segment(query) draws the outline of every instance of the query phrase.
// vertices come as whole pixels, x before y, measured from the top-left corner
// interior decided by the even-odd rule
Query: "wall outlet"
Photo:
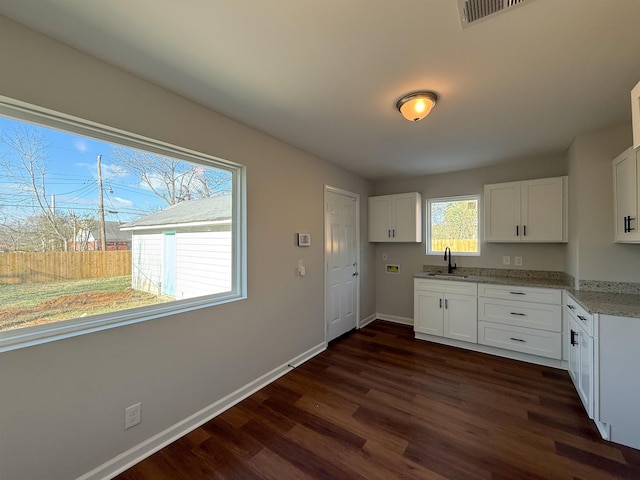
[[[517,266],[522,266],[522,257],[518,256],[517,256],[515,257],[514,258],[514,264]]]
[[[382,253],[382,259],[383,261],[387,261],[388,259],[388,254],[386,253]]]
[[[510,265],[511,261],[510,263],[510,256],[503,256],[503,265]]]
[[[137,404],[130,406],[125,409],[125,429],[133,427],[141,422],[141,403],[137,403]]]

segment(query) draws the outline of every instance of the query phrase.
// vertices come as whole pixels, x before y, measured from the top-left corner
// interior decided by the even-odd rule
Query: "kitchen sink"
[[[428,272],[424,274],[430,277],[432,277],[461,278],[468,278],[468,275],[465,275],[453,273],[446,273],[432,272]]]

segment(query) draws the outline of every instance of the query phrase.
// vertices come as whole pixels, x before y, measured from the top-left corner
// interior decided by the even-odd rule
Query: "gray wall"
[[[580,135],[573,142],[568,152],[569,178],[570,241],[567,266],[568,272],[578,280],[600,280],[622,282],[639,282],[638,268],[640,264],[640,245],[617,244],[613,243],[614,236],[612,159],[632,145],[631,127],[628,123]]]
[[[548,157],[524,159],[490,167],[444,174],[393,180],[378,181],[375,185],[376,195],[416,191],[422,194],[424,204],[428,198],[477,194],[482,194],[484,184],[560,176],[567,174],[567,162],[563,156],[548,156]],[[376,293],[378,313],[405,318],[413,318],[413,273],[421,271],[424,264],[446,266],[442,256],[426,255],[426,244],[376,244]],[[516,268],[540,270],[565,271],[567,244],[499,244],[482,242],[480,256],[453,256],[453,260],[458,266],[494,268]],[[398,275],[385,273],[384,268],[386,263],[399,264],[402,272]],[[513,256],[520,256],[524,259],[522,267],[513,267]],[[503,266],[502,259],[503,255],[510,255],[512,263],[510,267]],[[388,260],[382,261],[383,252],[387,254]],[[423,224],[423,240],[426,237]]]
[[[366,197],[374,192],[369,182],[214,112],[0,17],[0,56],[2,63],[0,94],[51,109],[247,165],[248,205],[248,300],[240,301],[0,354],[0,479],[73,479],[201,409],[324,341],[323,298],[323,184],[327,184],[361,194],[362,229],[361,258],[361,319],[374,313],[373,247],[366,242]],[[130,430],[123,431],[124,407],[142,401],[142,424]],[[314,240],[311,248],[295,247],[294,232],[309,232]],[[307,276],[295,276],[297,259],[305,260]]]

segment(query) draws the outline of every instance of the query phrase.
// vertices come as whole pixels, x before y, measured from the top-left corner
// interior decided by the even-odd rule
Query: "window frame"
[[[33,105],[0,95],[0,115],[20,121],[27,122],[73,134],[85,136],[98,140],[147,151],[181,160],[227,171],[232,174],[232,240],[232,291],[148,306],[139,307],[82,318],[76,318],[42,325],[18,328],[0,332],[0,353],[17,349],[145,321],[245,299],[247,298],[246,181],[246,167],[217,157],[75,117]]]
[[[432,228],[431,223],[431,204],[436,203],[451,202],[458,201],[473,200],[477,201],[477,214],[478,220],[477,235],[478,237],[477,242],[478,248],[477,252],[463,252],[451,251],[451,255],[462,256],[481,256],[482,222],[482,201],[481,194],[468,194],[470,195],[453,196],[433,198],[427,199],[425,207],[426,213],[425,219],[426,223],[426,255],[442,255],[445,251],[435,251],[431,249],[431,232]]]

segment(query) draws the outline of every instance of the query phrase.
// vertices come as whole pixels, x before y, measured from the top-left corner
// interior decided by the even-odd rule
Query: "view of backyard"
[[[232,289],[232,172],[200,156],[193,162],[66,132],[0,116],[0,333],[18,329],[167,302],[228,292]]]
[[[0,331],[8,330],[120,310],[159,303],[173,299],[131,289],[131,275],[115,277],[84,280],[75,280],[34,284],[0,285]]]

